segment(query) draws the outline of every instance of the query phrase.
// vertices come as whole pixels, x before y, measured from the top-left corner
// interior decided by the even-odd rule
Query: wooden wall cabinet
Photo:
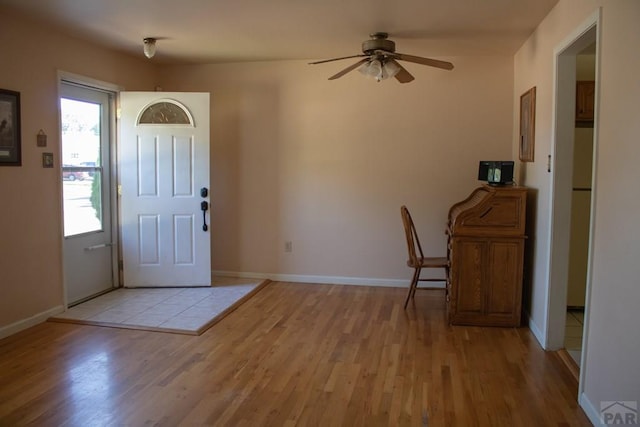
[[[595,81],[576,81],[576,110],[575,117],[576,121],[581,122],[587,121],[588,122],[594,120],[595,87]]]
[[[449,213],[449,253],[451,265],[449,278],[450,294],[448,305],[449,323],[456,325],[506,326],[511,327],[520,325],[521,315],[525,229],[526,197],[526,188],[514,186],[484,186],[477,189],[465,200],[452,206]]]

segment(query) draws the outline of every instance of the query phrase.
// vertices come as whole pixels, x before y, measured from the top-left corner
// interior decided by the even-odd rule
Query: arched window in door
[[[194,125],[192,116],[186,108],[177,102],[172,100],[161,100],[150,105],[145,108],[140,115],[137,124],[177,124]]]

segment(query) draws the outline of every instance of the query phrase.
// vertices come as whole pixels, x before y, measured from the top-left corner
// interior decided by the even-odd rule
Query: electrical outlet
[[[285,241],[284,247],[284,251],[288,253],[291,253],[292,251],[292,242],[290,241]]]

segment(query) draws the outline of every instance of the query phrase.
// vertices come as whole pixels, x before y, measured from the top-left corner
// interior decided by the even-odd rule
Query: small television
[[[480,161],[479,163],[478,180],[485,181],[490,185],[505,185],[513,183],[513,179],[514,161]]]

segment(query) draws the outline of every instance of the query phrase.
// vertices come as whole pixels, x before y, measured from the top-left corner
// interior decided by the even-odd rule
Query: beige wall
[[[636,220],[640,215],[640,172],[636,164],[640,154],[638,113],[640,58],[637,47],[640,43],[640,2],[633,0],[561,0],[515,56],[514,106],[518,95],[533,85],[537,86],[536,161],[522,166],[526,184],[539,190],[536,231],[536,264],[530,315],[535,327],[540,331],[546,330],[546,310],[549,293],[548,282],[549,220],[551,177],[546,171],[546,158],[552,149],[553,64],[555,48],[601,6],[602,8],[599,118],[596,124],[598,144],[596,161],[595,196],[595,223],[589,320],[581,400],[593,421],[597,417],[601,401],[629,400],[640,401],[640,370],[637,363],[640,350],[640,313],[638,306],[640,295],[639,277],[640,229]]]
[[[33,22],[23,20],[0,7],[2,22],[0,26],[0,43],[2,50],[0,73],[0,87],[20,92],[22,118],[22,167],[0,167],[0,328],[19,322],[61,305],[63,301],[62,283],[61,214],[59,168],[59,140],[57,78],[58,69],[117,84],[129,89],[150,90],[154,87],[154,68],[146,62],[109,51],[63,35],[56,31]],[[56,164],[54,169],[42,169],[42,152],[55,152]],[[41,128],[48,136],[47,148],[36,147],[36,135]]]
[[[41,168],[41,152],[52,151],[59,157],[57,103],[57,71],[61,70],[116,84],[130,90],[152,90],[158,84],[168,90],[210,91],[212,95],[212,135],[213,269],[301,277],[372,279],[373,284],[402,284],[409,279],[399,207],[406,203],[412,211],[427,253],[445,253],[444,227],[449,206],[467,196],[478,184],[475,173],[479,159],[510,159],[513,69],[511,57],[451,57],[457,68],[452,72],[408,64],[417,81],[403,86],[394,81],[379,83],[365,79],[356,72],[332,83],[325,79],[348,62],[311,67],[303,61],[179,67],[165,67],[157,79],[152,63],[96,47],[3,11],[6,21],[0,29],[7,65],[0,68],[0,86],[22,92],[23,167],[0,168],[1,286],[0,329],[25,320],[63,304],[62,276],[60,184],[57,169]],[[47,149],[35,147],[35,136],[40,128],[50,136]],[[284,241],[293,241],[293,253],[284,253]]]
[[[294,275],[298,279],[312,280],[318,276],[354,279],[371,278],[382,284],[402,283],[410,278],[399,208],[405,203],[412,212],[426,252],[445,255],[445,228],[449,205],[466,197],[477,185],[478,160],[510,158],[512,78],[513,66],[511,57],[446,57],[456,65],[452,72],[409,64],[408,68],[417,80],[403,86],[394,80],[380,83],[366,79],[356,71],[332,82],[326,78],[351,63],[347,61],[311,66],[304,61],[171,67],[161,69],[161,86],[168,91],[211,91],[211,138],[213,270]],[[284,241],[292,241],[293,253],[284,253]]]

